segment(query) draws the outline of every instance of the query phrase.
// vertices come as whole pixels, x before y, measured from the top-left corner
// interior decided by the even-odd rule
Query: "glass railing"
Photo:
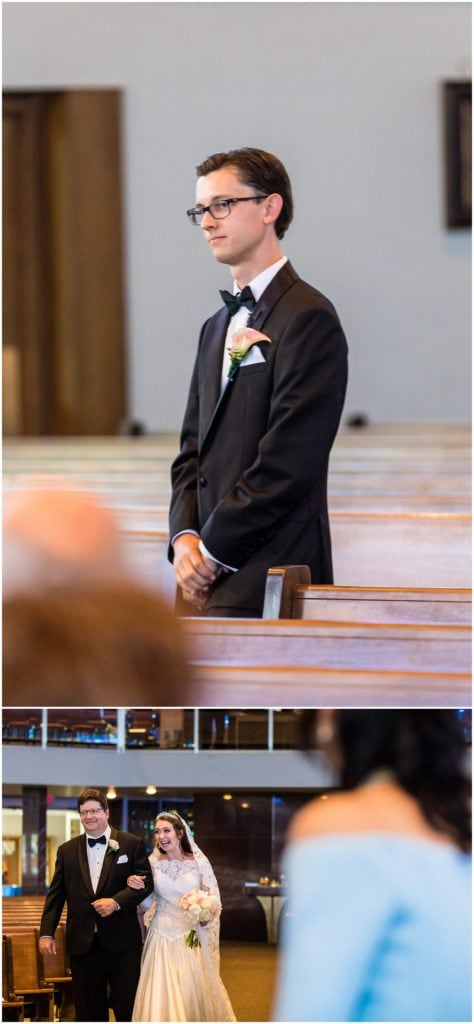
[[[295,750],[300,748],[298,728],[301,711],[297,709],[161,709],[151,708],[129,709],[82,709],[78,708],[52,709],[4,708],[3,713],[3,744],[9,744],[51,747],[100,747],[123,750],[153,749],[157,750],[208,751]],[[462,724],[464,736],[467,746],[472,742],[472,709],[458,709],[457,714]]]
[[[298,748],[298,710],[290,709],[161,709],[153,708],[101,709],[61,708],[45,709],[5,708],[3,712],[3,744],[32,744],[45,747],[100,747],[130,750],[146,749],[195,751],[278,750]]]

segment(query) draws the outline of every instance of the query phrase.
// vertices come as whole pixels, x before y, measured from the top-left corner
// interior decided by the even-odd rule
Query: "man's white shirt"
[[[228,382],[228,373],[230,365],[230,350],[234,334],[239,330],[247,326],[248,321],[251,311],[243,306],[231,318],[229,323],[225,341],[221,383],[221,395]],[[271,281],[287,261],[287,257],[283,257],[263,271],[248,284],[257,303]],[[253,362],[265,360],[259,349],[252,347],[239,365],[247,365]],[[238,294],[239,290],[234,281],[234,294]]]
[[[89,837],[86,832],[86,841],[88,862],[91,881],[94,893],[96,892],[105,857],[107,853],[111,830],[109,825],[104,834],[106,838],[106,844],[96,842],[92,847],[87,841]],[[89,838],[101,838],[92,836]]]

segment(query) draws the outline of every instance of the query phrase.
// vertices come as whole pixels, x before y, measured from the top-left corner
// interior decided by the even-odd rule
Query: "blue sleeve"
[[[387,871],[368,850],[365,844],[354,843],[351,837],[337,836],[298,842],[288,850],[284,867],[289,889],[288,916],[285,920],[278,995],[274,1016],[277,1021],[346,1021],[359,1019],[366,995],[370,990],[371,977],[378,953],[387,935],[394,910],[394,896]]]

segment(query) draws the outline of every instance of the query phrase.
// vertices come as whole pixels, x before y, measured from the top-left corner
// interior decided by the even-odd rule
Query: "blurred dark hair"
[[[181,843],[181,847],[184,852],[191,854],[192,852],[191,846],[188,839],[187,833],[182,820],[178,814],[173,812],[164,812],[157,815],[155,822],[159,820],[164,820],[172,825]],[[158,839],[156,842],[156,846],[161,852],[165,852],[159,844]]]
[[[243,148],[226,152],[217,153],[208,157],[196,167],[197,176],[204,176],[219,170],[226,166],[234,167],[237,171],[241,182],[253,188],[260,194],[268,195],[276,193],[282,196],[283,204],[281,212],[275,223],[275,230],[278,238],[282,239],[293,217],[293,201],[291,185],[286,169],[280,160],[272,154],[255,148]]]
[[[342,709],[334,711],[335,740],[342,758],[340,783],[343,789],[351,789],[361,784],[370,773],[379,768],[391,769],[401,786],[418,801],[427,820],[431,826],[450,835],[464,851],[471,848],[471,828],[469,804],[470,790],[466,759],[467,751],[462,727],[455,710],[417,709]],[[316,746],[315,732],[318,712],[312,709],[300,717],[300,742],[303,750],[313,750]]]
[[[99,803],[103,811],[108,810],[108,804],[106,796],[100,790],[93,788],[88,788],[82,792],[78,798],[78,812],[85,802],[93,800]]]

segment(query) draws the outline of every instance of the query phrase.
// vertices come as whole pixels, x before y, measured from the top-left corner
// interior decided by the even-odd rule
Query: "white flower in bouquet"
[[[194,925],[202,924],[206,924],[219,915],[221,910],[221,904],[218,898],[211,893],[204,890],[194,889],[183,896],[180,901],[180,905],[187,913]],[[194,926],[185,938],[185,943],[191,948],[197,947],[201,944]]]

